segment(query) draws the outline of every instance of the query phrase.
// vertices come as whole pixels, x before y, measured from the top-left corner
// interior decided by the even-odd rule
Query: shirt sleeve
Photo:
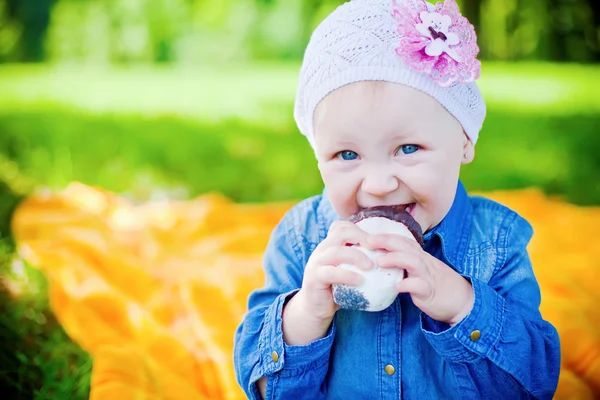
[[[486,283],[470,277],[474,293],[474,305],[472,311],[459,323],[451,327],[433,320],[422,313],[422,330],[429,342],[452,367],[461,391],[483,398],[526,398],[552,399],[557,386],[560,367],[560,345],[558,333],[550,323],[542,319],[539,309],[541,301],[540,291],[526,247],[532,235],[532,227],[522,218],[515,213],[508,217],[505,225],[508,229],[506,245],[501,248],[502,257],[493,277]]]
[[[322,388],[328,368],[329,357],[336,329],[333,324],[326,336],[305,346],[289,346],[283,341],[282,322],[282,314],[285,304],[301,287],[305,263],[308,258],[307,253],[313,245],[294,232],[293,214],[296,210],[292,209],[276,227],[271,237],[264,256],[265,285],[250,295],[248,303],[248,311],[234,336],[234,365],[237,381],[250,399],[262,399],[255,384],[261,377],[267,377],[267,387],[265,399],[275,399],[306,398],[317,399],[322,397]]]

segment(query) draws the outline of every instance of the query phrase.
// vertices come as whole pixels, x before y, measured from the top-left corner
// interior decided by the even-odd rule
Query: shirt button
[[[395,369],[393,365],[389,364],[387,365],[386,365],[384,369],[387,374],[389,375],[393,375],[395,373]]]
[[[273,362],[277,363],[279,359],[279,356],[277,352],[275,351],[274,350],[271,354],[271,355]]]
[[[470,339],[473,341],[475,341],[479,340],[481,336],[481,332],[478,330],[473,330],[470,335]]]

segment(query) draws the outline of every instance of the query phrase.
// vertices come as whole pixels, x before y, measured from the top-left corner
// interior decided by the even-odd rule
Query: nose
[[[390,168],[380,164],[369,168],[364,173],[361,189],[368,194],[375,197],[383,197],[398,189],[400,184],[398,178],[390,170]]]

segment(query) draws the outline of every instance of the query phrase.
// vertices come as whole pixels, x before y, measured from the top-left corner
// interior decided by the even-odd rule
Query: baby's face
[[[448,212],[453,202],[461,164],[471,161],[473,154],[473,148],[457,120],[434,99],[420,91],[398,84],[379,82],[360,82],[341,87],[327,96],[317,107],[314,118],[315,148],[319,168],[332,204],[336,212],[345,219],[362,208],[381,205],[404,204],[421,226],[424,232],[436,226]]]

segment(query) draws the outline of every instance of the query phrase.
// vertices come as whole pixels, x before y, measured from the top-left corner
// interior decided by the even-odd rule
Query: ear
[[[465,135],[463,145],[463,156],[461,160],[461,164],[468,164],[472,162],[474,158],[474,145],[469,138]]]

